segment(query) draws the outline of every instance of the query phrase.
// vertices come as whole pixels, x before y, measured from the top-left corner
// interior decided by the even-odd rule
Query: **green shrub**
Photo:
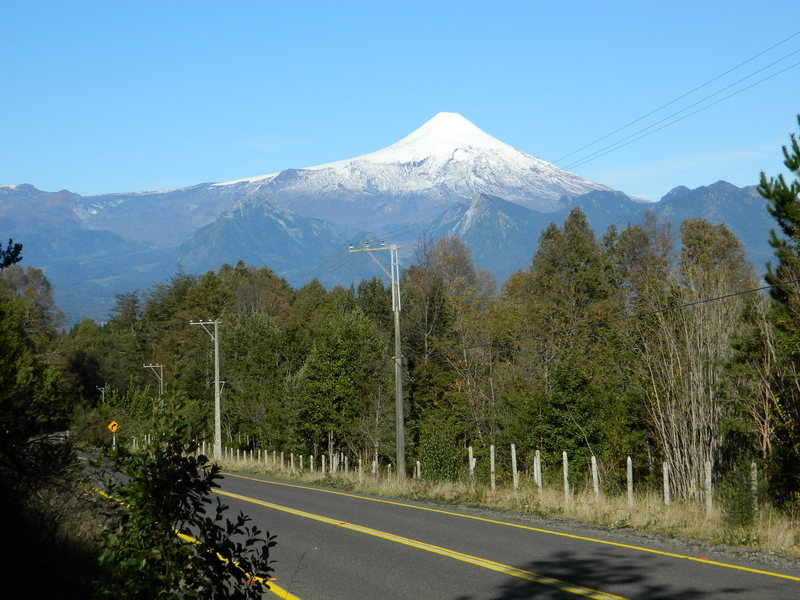
[[[274,537],[249,524],[250,518],[241,513],[231,520],[226,517],[226,508],[217,497],[215,505],[209,497],[221,477],[218,466],[210,464],[205,456],[194,457],[196,449],[185,421],[181,417],[182,403],[173,398],[155,420],[152,442],[133,453],[122,448],[112,456],[111,473],[106,482],[108,526],[104,533],[100,563],[112,572],[110,577],[96,583],[98,596],[113,598],[260,598],[264,588],[253,581],[256,576],[266,580],[271,572],[269,549],[275,544]],[[192,536],[198,543],[188,543],[178,538],[177,533]]]

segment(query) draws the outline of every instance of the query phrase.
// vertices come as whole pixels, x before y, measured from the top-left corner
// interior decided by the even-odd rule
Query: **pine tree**
[[[800,143],[795,135],[791,134],[791,147],[783,146],[784,164],[788,170],[796,175],[796,179],[789,185],[782,174],[770,179],[762,172],[758,191],[768,202],[767,210],[778,223],[784,236],[780,237],[773,229],[769,242],[774,249],[778,264],[775,269],[768,263],[767,283],[774,285],[796,280],[800,275]],[[772,296],[794,313],[798,313],[800,298],[796,286],[777,286],[772,289]],[[797,121],[800,125],[800,114]]]
[[[13,265],[22,260],[21,252],[22,248],[22,245],[18,243],[14,243],[12,239],[9,239],[7,247],[4,251],[0,244],[0,271],[9,266]]]
[[[783,236],[772,230],[770,242],[778,262],[777,266],[768,265],[767,282],[772,285],[771,294],[776,302],[772,314],[776,330],[776,340],[779,363],[776,369],[780,382],[776,439],[772,456],[773,461],[772,484],[776,497],[780,500],[796,507],[800,502],[800,393],[796,384],[800,370],[800,289],[798,282],[800,278],[800,143],[795,135],[791,133],[789,146],[783,146],[784,165],[796,178],[789,184],[782,174],[768,179],[762,171],[758,191],[768,202],[767,210],[777,221]]]

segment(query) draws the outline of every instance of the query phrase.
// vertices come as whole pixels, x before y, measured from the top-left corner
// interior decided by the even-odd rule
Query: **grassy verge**
[[[92,581],[100,575],[97,563],[99,535],[104,526],[93,494],[87,491],[76,474],[66,473],[60,477],[49,478],[21,490],[3,489],[0,495],[0,511],[5,521],[3,528],[4,545],[8,551],[2,568],[7,575],[4,584],[5,591],[18,590],[7,597],[78,599],[90,598],[92,594]]]
[[[708,512],[704,503],[675,500],[670,506],[665,506],[659,494],[653,492],[637,494],[633,505],[629,507],[626,496],[601,495],[597,499],[591,490],[574,492],[567,503],[562,490],[546,487],[540,491],[534,486],[522,482],[519,491],[504,487],[492,491],[489,486],[459,482],[433,482],[411,479],[401,482],[394,478],[364,476],[360,478],[354,473],[337,473],[323,477],[319,472],[291,472],[287,469],[273,469],[251,461],[222,460],[222,469],[272,476],[278,478],[389,497],[472,505],[544,517],[569,519],[588,524],[656,533],[678,538],[691,539],[712,543],[746,547],[769,553],[800,559],[800,520],[786,515],[768,506],[760,506],[750,526],[736,526],[729,524],[724,512],[716,502]]]

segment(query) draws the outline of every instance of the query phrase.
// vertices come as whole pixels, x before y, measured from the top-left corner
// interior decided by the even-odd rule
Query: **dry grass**
[[[659,494],[651,492],[637,494],[633,505],[629,506],[625,495],[595,497],[591,490],[573,492],[567,503],[562,490],[551,487],[538,488],[523,482],[518,492],[503,486],[493,491],[486,485],[457,482],[433,482],[411,479],[401,483],[395,478],[364,476],[360,478],[354,472],[329,474],[323,477],[320,472],[291,472],[287,469],[269,468],[265,464],[247,460],[224,460],[219,463],[225,469],[267,475],[300,482],[312,483],[382,496],[473,505],[546,517],[569,519],[584,523],[658,533],[679,538],[700,540],[711,543],[744,546],[784,556],[800,557],[800,520],[790,517],[767,506],[762,506],[751,527],[732,527],[726,524],[725,515],[717,503],[708,512],[704,503],[676,500],[669,506],[665,506]]]

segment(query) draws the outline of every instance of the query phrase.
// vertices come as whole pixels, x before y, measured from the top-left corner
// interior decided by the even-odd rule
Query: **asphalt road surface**
[[[274,550],[276,586],[301,600],[448,599],[456,600],[569,599],[728,599],[787,600],[800,599],[800,569],[769,565],[708,550],[680,550],[678,544],[637,539],[596,528],[583,529],[567,524],[554,528],[536,520],[473,509],[386,499],[226,472],[220,493],[225,503],[250,515],[259,526],[278,537]]]

